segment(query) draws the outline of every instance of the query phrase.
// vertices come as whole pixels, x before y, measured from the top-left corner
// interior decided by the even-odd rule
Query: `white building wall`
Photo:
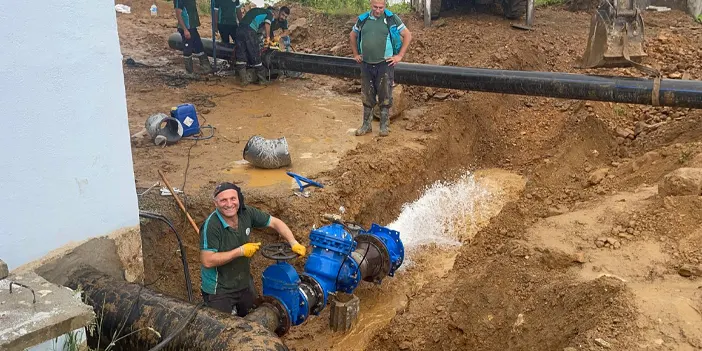
[[[4,1],[0,15],[0,46],[2,50],[0,57],[0,116],[2,127],[0,138],[0,257],[12,269],[43,256],[52,250],[73,242],[107,234],[126,227],[135,227],[139,223],[128,127],[125,91],[114,4],[113,0],[58,0],[54,1]]]

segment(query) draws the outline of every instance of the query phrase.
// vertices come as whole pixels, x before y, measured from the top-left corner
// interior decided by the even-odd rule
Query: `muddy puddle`
[[[390,322],[397,312],[405,308],[413,291],[421,289],[424,285],[446,276],[451,269],[461,246],[469,244],[476,233],[486,225],[492,217],[496,216],[507,202],[514,200],[524,188],[525,180],[519,175],[496,169],[467,172],[452,182],[438,182],[427,187],[420,198],[404,205],[398,218],[386,226],[399,231],[405,247],[405,261],[394,277],[387,277],[380,286],[363,283],[355,292],[362,302],[357,322],[351,330],[345,333],[333,332],[327,327],[328,313],[312,318],[292,332],[284,341],[291,349],[324,350],[364,350],[372,346],[367,344],[375,334]]]
[[[295,183],[294,179],[288,175],[285,169],[261,169],[253,166],[245,160],[240,160],[231,163],[222,173],[241,176],[245,176],[245,180],[247,187],[264,187],[274,185],[280,185],[282,186],[289,185],[293,187]]]

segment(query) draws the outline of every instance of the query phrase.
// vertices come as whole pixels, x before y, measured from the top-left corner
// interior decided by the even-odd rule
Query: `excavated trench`
[[[547,271],[529,281],[530,273],[518,267],[508,274],[511,260],[509,252],[503,259],[495,258],[514,246],[515,236],[505,235],[493,219],[496,215],[498,223],[511,223],[519,213],[514,206],[528,182],[517,174],[490,167],[501,163],[516,151],[498,147],[508,141],[499,133],[485,133],[502,120],[504,99],[489,99],[477,104],[473,98],[462,102],[444,104],[432,113],[442,117],[430,136],[423,136],[402,144],[385,142],[362,144],[343,157],[335,169],[318,175],[316,179],[328,185],[324,191],[314,191],[309,198],[277,194],[254,188],[245,190],[247,204],[259,207],[284,220],[304,245],[310,230],[325,224],[321,215],[326,213],[337,214],[368,227],[372,223],[379,223],[400,231],[407,252],[405,262],[394,278],[385,279],[380,287],[363,282],[355,292],[362,302],[358,323],[347,333],[332,333],[328,327],[329,309],[290,330],[281,340],[292,349],[396,349],[408,332],[398,327],[397,323],[407,323],[410,328],[415,325],[410,312],[418,304],[445,314],[456,310],[455,304],[474,299],[497,306],[523,306],[508,293],[520,279],[526,279],[530,288],[537,282],[553,289],[569,287],[554,284]],[[146,286],[158,292],[187,301],[186,285],[178,244],[169,228],[159,221],[142,219],[142,235]],[[140,209],[160,213],[173,221],[183,240],[194,293],[194,303],[200,302],[199,284],[198,237],[171,198],[154,194],[141,197]],[[186,197],[186,206],[196,222],[201,223],[213,208],[208,189],[202,189],[198,195]],[[490,338],[514,326],[505,324],[485,329],[481,321],[467,318],[464,323],[477,323],[476,332],[469,335],[459,330],[459,334],[473,339]],[[251,263],[256,286],[260,292],[260,273],[273,262],[257,255]],[[538,258],[547,261],[546,267],[559,270],[559,280],[567,266],[557,254]],[[266,230],[255,234],[264,244],[280,241],[274,232]],[[534,346],[531,340],[513,340],[494,349],[504,346],[520,349]],[[572,293],[596,294],[601,285],[577,286]],[[501,321],[511,320],[512,309],[502,316],[499,308],[486,315]],[[491,269],[502,271],[503,275],[489,278],[490,286],[477,283],[472,279],[487,279]],[[470,259],[477,233],[481,252]],[[455,334],[433,333],[441,338],[461,340]],[[558,308],[567,320],[580,317]],[[489,248],[485,254],[485,245],[494,246],[496,241],[504,240],[499,249]],[[416,327],[432,336],[432,326]],[[298,259],[292,262],[300,271],[305,261]],[[429,349],[434,344],[421,342],[416,348]],[[472,265],[469,276],[461,277],[467,265]],[[459,347],[486,346],[479,343],[465,343]],[[556,136],[556,147],[565,142]],[[489,238],[483,237],[497,231],[499,235]],[[509,214],[499,215],[505,205]],[[618,290],[610,288],[609,298]],[[448,349],[457,346],[443,343]],[[550,338],[542,333],[537,338]]]
[[[407,251],[405,262],[396,277],[385,279],[381,286],[364,283],[355,291],[362,302],[358,323],[346,334],[330,333],[328,326],[329,310],[325,309],[321,314],[294,328],[282,338],[290,348],[309,347],[309,334],[316,334],[315,345],[320,348],[366,349],[368,340],[394,317],[396,313],[407,305],[407,295],[450,271],[461,244],[469,242],[478,230],[523,188],[524,182],[520,176],[498,170],[470,171],[476,159],[473,151],[479,139],[480,119],[487,111],[445,105],[443,113],[451,118],[440,133],[404,147],[390,146],[399,157],[377,159],[372,163],[366,161],[364,156],[375,152],[377,145],[363,144],[340,161],[340,167],[317,177],[326,184],[331,184],[333,191],[314,192],[309,199],[273,194],[255,188],[245,189],[246,203],[264,209],[286,221],[301,242],[308,243],[307,235],[313,226],[323,226],[321,215],[325,213],[342,214],[345,220],[355,221],[367,227],[372,223],[379,223],[400,231]],[[188,298],[178,242],[168,226],[160,221],[143,218],[141,231],[144,256],[145,283],[150,289],[184,300]],[[195,303],[201,302],[197,236],[171,198],[148,194],[141,197],[140,210],[162,213],[173,222],[183,241],[188,264]],[[192,217],[199,225],[213,208],[208,189],[203,189],[198,196],[187,196],[185,203]],[[260,277],[263,270],[273,262],[257,255],[252,263],[256,286],[260,290]],[[280,240],[273,231],[260,231],[258,238],[265,244]],[[296,259],[293,263],[300,271],[304,262]],[[339,213],[339,206],[345,207],[345,213]]]

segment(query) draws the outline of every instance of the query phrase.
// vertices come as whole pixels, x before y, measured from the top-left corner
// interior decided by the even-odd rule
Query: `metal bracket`
[[[311,186],[315,186],[321,188],[325,187],[322,184],[317,182],[301,176],[292,172],[286,172],[286,174],[295,179],[300,189],[300,193],[303,193],[305,188]],[[305,183],[303,186],[303,182]]]

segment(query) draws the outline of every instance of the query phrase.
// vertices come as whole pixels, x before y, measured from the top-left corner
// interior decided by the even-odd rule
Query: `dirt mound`
[[[398,349],[431,350],[439,348],[443,350],[463,350],[467,349],[490,350],[529,350],[540,349],[559,350],[569,346],[594,345],[596,340],[614,340],[622,331],[619,324],[633,317],[627,302],[628,294],[624,285],[616,279],[604,278],[594,282],[582,283],[568,282],[567,278],[554,272],[544,271],[536,254],[534,265],[524,265],[524,259],[505,260],[501,257],[480,267],[468,274],[461,274],[461,281],[455,289],[434,294],[429,290],[414,297],[424,302],[419,306],[414,306],[392,322],[393,326],[377,337],[381,349],[393,350]],[[622,347],[621,337],[614,347]],[[427,316],[427,310],[435,316]]]

